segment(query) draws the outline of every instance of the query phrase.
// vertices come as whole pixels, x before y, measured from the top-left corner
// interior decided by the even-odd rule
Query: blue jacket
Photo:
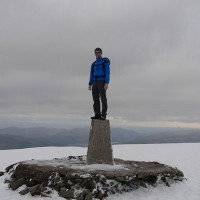
[[[91,66],[90,72],[89,85],[92,85],[94,80],[105,80],[105,83],[109,83],[110,79],[110,60],[107,58],[106,58],[99,57],[95,59],[97,60],[93,62]],[[96,78],[93,76],[99,76],[101,77],[96,77]]]

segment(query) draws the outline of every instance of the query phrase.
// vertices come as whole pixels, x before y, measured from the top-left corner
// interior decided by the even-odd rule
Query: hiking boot
[[[92,117],[90,118],[92,119],[101,119],[101,116],[96,115]]]
[[[101,120],[106,120],[106,116],[101,116]]]

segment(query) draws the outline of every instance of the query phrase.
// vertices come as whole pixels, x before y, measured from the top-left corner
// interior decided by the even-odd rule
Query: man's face
[[[100,58],[102,54],[101,51],[95,51],[95,55],[98,59],[99,56]]]

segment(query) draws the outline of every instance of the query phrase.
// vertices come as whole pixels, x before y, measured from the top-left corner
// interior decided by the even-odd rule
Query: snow
[[[63,158],[57,158],[49,160],[29,160],[23,161],[24,164],[28,164],[42,166],[48,166],[64,168],[65,167],[69,168],[78,169],[86,171],[104,170],[107,171],[118,170],[122,169],[124,170],[128,170],[130,169],[123,167],[125,166],[120,165],[116,165],[100,164],[83,165],[81,161],[77,157],[69,159],[65,157]],[[83,156],[84,161],[86,162],[86,156]]]
[[[101,164],[93,164],[91,165],[87,165],[79,167],[80,166],[74,166],[75,169],[80,169],[90,171],[101,170],[110,171],[122,169],[129,170],[129,169],[124,167],[120,165],[115,165],[111,166],[113,165]]]
[[[150,187],[148,188],[141,188],[132,192],[109,196],[106,200],[131,200],[129,199],[143,200],[199,200],[200,196],[200,159],[198,155],[200,151],[200,143],[188,144],[182,144],[162,144],[118,145],[113,146],[114,157],[126,160],[147,161],[155,161],[175,167],[182,170],[187,180],[179,183],[174,184],[170,187],[163,186],[161,185],[155,188]],[[20,161],[35,159],[42,159],[46,160],[49,159],[66,157],[71,155],[75,156],[82,155],[86,155],[87,151],[87,148],[75,147],[43,147],[39,148],[35,148],[12,150],[0,150],[0,171],[4,171],[7,166]],[[19,200],[64,200],[58,196],[56,192],[53,194],[52,198],[45,197],[32,197],[30,194],[23,196],[17,193],[23,188],[23,186],[16,191],[10,191],[4,181],[5,175],[0,177],[0,200],[8,200],[12,199]],[[90,168],[100,167],[94,165]],[[102,166],[107,168],[109,166]]]

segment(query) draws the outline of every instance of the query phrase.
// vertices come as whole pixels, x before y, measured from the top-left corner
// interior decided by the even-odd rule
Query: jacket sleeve
[[[106,73],[105,82],[109,84],[110,80],[110,61],[108,58],[105,64],[105,69]]]
[[[92,85],[93,83],[93,65],[92,63],[90,70],[90,76],[89,81],[89,85]]]

